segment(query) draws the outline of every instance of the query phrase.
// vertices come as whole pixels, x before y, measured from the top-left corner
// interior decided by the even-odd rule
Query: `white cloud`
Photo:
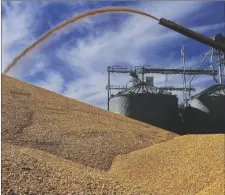
[[[15,1],[13,2],[3,2],[2,4],[4,11],[2,22],[2,70],[4,70],[9,63],[28,46],[34,42],[37,38],[34,34],[38,23],[41,24],[43,18],[38,15],[44,9],[53,2],[32,2],[34,3],[19,1]],[[36,74],[34,73],[40,72],[48,67],[50,63],[50,57],[41,51],[49,45],[49,43],[58,40],[62,36],[66,35],[72,31],[73,24],[62,30],[55,33],[47,40],[40,44],[35,48],[28,53],[25,57],[20,60],[17,64],[9,73],[10,76],[20,79],[24,79],[24,76],[31,76]],[[89,19],[83,22],[81,21],[74,25],[79,25],[81,31],[87,27],[91,27],[92,23]],[[74,12],[62,15],[61,19],[63,20],[77,14],[78,12],[76,9]],[[76,4],[72,3],[67,3],[72,5],[70,7],[84,6],[84,2],[77,2]],[[53,27],[49,20],[49,26]],[[40,70],[40,65],[42,67]]]
[[[3,64],[3,70],[10,61],[14,56],[26,46],[31,43],[31,42],[33,38],[30,32],[31,32],[30,26],[32,22],[31,13],[28,13],[32,10],[29,10],[27,6],[22,7],[20,2],[15,2],[11,4],[8,4],[8,2],[3,2],[2,4],[4,11],[5,9],[5,15],[4,13],[2,23],[3,29],[2,27],[2,32],[3,40],[2,38]],[[22,10],[23,7],[23,12]]]
[[[26,47],[35,41],[35,38],[33,33],[36,26],[35,21],[37,23],[36,16],[40,8],[42,8],[49,4],[45,2],[43,3],[26,3],[18,1],[11,2],[7,2],[3,1],[2,4],[4,12],[2,19],[2,69],[4,70],[9,63]],[[30,52],[30,55],[26,58],[21,60],[15,68],[9,72],[10,76],[15,77],[21,80],[25,74],[29,75],[33,75],[37,70],[37,72],[41,71],[39,66],[42,66],[42,70],[47,64],[47,57],[40,53],[39,48],[38,48]]]
[[[45,79],[43,80],[38,81],[34,84],[36,85],[49,90],[52,91],[56,92],[57,93],[61,93],[63,89],[64,84],[64,80],[61,74],[55,71],[47,71],[49,72],[45,72]]]
[[[38,63],[37,61],[35,68],[34,69],[32,68],[30,72],[27,73],[27,76],[33,76],[37,73],[39,73],[45,70],[46,66],[44,62],[43,61],[39,61]]]

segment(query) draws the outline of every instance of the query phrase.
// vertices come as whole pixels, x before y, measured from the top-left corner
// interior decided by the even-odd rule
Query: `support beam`
[[[185,88],[181,87],[175,87],[169,86],[167,87],[155,87],[158,89],[168,91],[181,91],[185,90]],[[106,89],[117,90],[124,90],[129,88],[130,87],[115,85],[110,85],[110,86],[109,88],[107,84],[106,87]],[[196,91],[196,89],[191,87],[188,87],[187,89],[186,87],[187,91]]]
[[[109,68],[109,72],[116,73],[130,73],[134,71],[136,71],[137,74],[146,74],[150,73],[155,74],[183,74],[184,72],[183,68],[176,68],[178,69],[172,68],[160,68],[140,67],[131,67],[133,68],[127,67],[123,67],[113,66]],[[203,70],[197,69],[186,68],[185,70],[185,74],[188,75],[208,75],[212,76],[213,75],[217,75],[217,71],[215,70],[209,70],[201,69]]]
[[[107,108],[109,112],[109,106],[110,94],[110,90],[112,89],[108,88],[107,89],[108,93],[108,97]],[[110,70],[109,72],[110,67],[108,67],[108,86],[110,86]]]

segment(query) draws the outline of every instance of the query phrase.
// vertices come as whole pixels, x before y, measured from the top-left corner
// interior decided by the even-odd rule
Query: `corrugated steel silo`
[[[172,129],[177,123],[179,117],[178,106],[178,99],[176,96],[160,91],[156,88],[148,85],[145,83],[140,83],[132,87],[121,92],[110,98],[110,102],[109,105],[110,111],[138,120],[144,122],[166,129]]]
[[[216,84],[193,97],[188,100],[188,106],[185,108],[183,108],[183,112],[184,124],[185,130],[189,132],[190,133],[216,133],[225,132],[225,85],[220,84]]]

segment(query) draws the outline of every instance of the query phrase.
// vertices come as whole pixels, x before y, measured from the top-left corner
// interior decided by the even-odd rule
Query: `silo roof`
[[[188,100],[190,100],[199,98],[205,96],[225,96],[225,85],[223,84],[216,84],[212,86],[193,96]],[[184,106],[184,102],[180,104],[179,107],[182,108]]]
[[[129,88],[119,92],[119,93],[115,94],[118,95],[135,94],[158,94],[171,95],[171,93],[169,93],[155,87],[151,86],[144,82],[141,82]]]
[[[204,90],[198,94],[192,97],[191,99],[198,98],[204,96],[216,96],[225,95],[225,85],[223,84],[218,84],[214,85]]]

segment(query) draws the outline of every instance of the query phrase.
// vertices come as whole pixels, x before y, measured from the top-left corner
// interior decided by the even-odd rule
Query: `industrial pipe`
[[[162,17],[159,21],[159,24],[166,27],[171,29],[179,33],[191,38],[195,40],[203,43],[214,48],[223,51],[221,52],[225,52],[225,45],[223,45],[217,42],[212,39],[211,39],[193,31],[175,23],[169,20],[167,20],[163,18]]]

